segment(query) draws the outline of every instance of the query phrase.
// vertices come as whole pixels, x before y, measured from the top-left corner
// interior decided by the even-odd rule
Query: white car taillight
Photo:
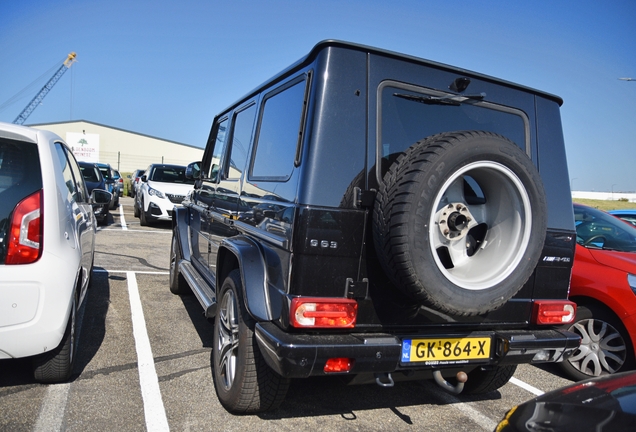
[[[13,212],[8,238],[8,244],[5,264],[26,264],[35,262],[40,258],[42,250],[43,232],[43,216],[42,191],[40,190],[29,196],[20,202],[16,207]]]

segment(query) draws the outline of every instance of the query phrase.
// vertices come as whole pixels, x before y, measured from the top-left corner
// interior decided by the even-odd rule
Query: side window
[[[214,145],[214,149],[211,160],[210,165],[210,169],[207,177],[214,182],[218,180],[218,174],[225,149],[226,145],[226,136],[227,130],[228,120],[227,118],[220,121],[216,127],[216,141]]]
[[[65,148],[65,152],[68,158],[69,165],[75,179],[78,195],[76,201],[81,202],[89,202],[88,196],[89,197],[85,182],[78,164],[73,154]]]
[[[256,109],[256,105],[251,105],[250,107],[239,112],[234,117],[234,123],[231,143],[230,158],[227,174],[227,179],[239,179],[246,165],[247,157],[247,153],[252,134]]]
[[[301,128],[301,120],[303,115],[306,81],[303,80],[281,91],[275,93],[264,100],[258,133],[255,146],[254,160],[252,165],[250,179],[261,179],[285,181],[289,178],[294,168],[294,163],[298,147]]]
[[[62,174],[66,188],[68,192],[68,196],[73,200],[77,202],[81,202],[82,198],[77,189],[76,183],[71,170],[66,154],[63,147],[59,142],[55,144],[56,151],[60,164],[62,168]]]

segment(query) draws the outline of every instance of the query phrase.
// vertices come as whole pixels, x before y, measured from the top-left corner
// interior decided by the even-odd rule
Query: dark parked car
[[[216,115],[202,162],[189,165],[185,175],[196,180],[193,192],[173,214],[173,236],[170,259],[170,290],[181,295],[193,290],[207,317],[215,319],[212,352],[214,385],[221,404],[232,413],[257,412],[277,407],[285,396],[290,379],[321,375],[343,375],[354,383],[371,382],[391,387],[396,379],[435,379],[445,391],[485,394],[506,384],[520,363],[558,362],[579,346],[580,336],[560,328],[574,319],[575,305],[567,296],[576,239],[559,107],[563,101],[556,96],[473,72],[383,50],[336,41],[319,43],[308,55]]]
[[[541,431],[562,432],[636,431],[636,372],[628,372],[609,376],[605,376],[570,385],[545,394],[512,408],[496,428],[496,432],[537,432]]]
[[[115,186],[117,190],[117,196],[120,197],[123,195],[124,185],[124,180],[118,170],[113,170],[113,177],[115,182]],[[117,207],[119,203],[118,198],[115,206],[116,207]]]
[[[146,171],[142,169],[138,169],[133,172],[131,176],[129,176],[128,193],[129,197],[135,198],[138,187],[141,181],[141,177],[144,173]]]
[[[106,186],[106,190],[112,194],[112,198],[109,209],[114,209],[118,207],[119,203],[119,195],[120,197],[118,180],[115,175],[115,171],[109,164],[99,163],[95,163],[101,172]]]
[[[559,364],[570,377],[579,380],[630,370],[636,366],[635,358],[636,330],[636,227],[597,209],[574,203],[574,211],[577,234],[577,245],[571,282],[570,299],[576,302],[578,306],[575,321],[569,330],[582,336],[581,345],[572,356]]]
[[[94,189],[108,190],[105,180],[99,167],[94,162],[79,162],[79,166],[87,188],[90,194]],[[112,197],[110,202],[106,204],[94,204],[93,208],[98,224],[102,225],[106,225],[108,219],[110,204],[112,201]]]

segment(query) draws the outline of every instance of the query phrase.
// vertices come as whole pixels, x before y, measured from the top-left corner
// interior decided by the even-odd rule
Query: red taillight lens
[[[14,210],[9,231],[7,252],[5,264],[27,264],[37,261],[41,255],[42,247],[43,218],[42,203],[42,192],[38,191],[21,201]]]
[[[324,373],[338,373],[349,372],[353,367],[355,360],[350,358],[330,358],[326,363],[324,367]]]
[[[290,321],[292,326],[302,328],[353,328],[356,322],[358,306],[356,300],[341,298],[294,298],[291,303],[290,310]]]
[[[570,301],[554,300],[536,300],[534,304],[533,317],[533,323],[535,324],[544,325],[555,324],[559,325],[572,323],[574,321],[576,309],[576,304]]]

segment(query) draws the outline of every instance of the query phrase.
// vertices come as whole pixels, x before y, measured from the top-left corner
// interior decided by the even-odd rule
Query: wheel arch
[[[191,253],[189,245],[188,224],[188,209],[183,207],[178,207],[174,209],[172,219],[172,226],[174,234],[177,238],[177,244],[180,250],[182,259],[189,261],[191,260]]]
[[[280,296],[275,294],[275,290],[270,289],[267,267],[267,262],[261,245],[248,237],[240,235],[235,237],[224,239],[221,243],[217,257],[217,289],[232,270],[238,267],[241,277],[243,295],[248,313],[258,321],[272,321],[280,316],[282,307]]]

